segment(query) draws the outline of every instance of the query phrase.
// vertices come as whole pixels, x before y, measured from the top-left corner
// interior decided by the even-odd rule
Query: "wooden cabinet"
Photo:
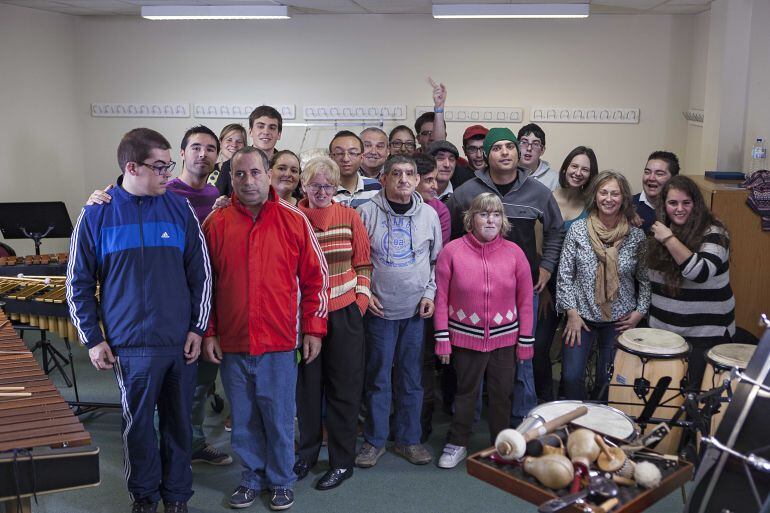
[[[690,176],[698,185],[706,202],[715,216],[725,224],[730,234],[731,242],[730,269],[730,279],[736,302],[736,325],[752,333],[759,338],[764,331],[759,325],[759,318],[762,313],[770,313],[770,232],[762,232],[760,217],[750,209],[746,202],[749,191],[737,187],[738,182],[713,181],[702,176]]]

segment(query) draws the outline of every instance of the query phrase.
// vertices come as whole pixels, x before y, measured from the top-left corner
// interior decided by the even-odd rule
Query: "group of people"
[[[329,469],[315,485],[320,491],[337,487],[352,475],[354,467],[374,467],[392,439],[395,453],[414,464],[427,464],[434,458],[423,444],[431,430],[435,364],[444,367],[444,403],[454,415],[438,466],[451,469],[464,459],[483,387],[487,390],[490,439],[524,414],[522,397],[535,390],[540,401],[553,401],[550,349],[560,318],[564,318],[562,392],[568,399],[602,398],[617,335],[642,323],[682,334],[692,344],[691,383],[704,368],[693,364],[709,346],[727,341],[734,335],[734,302],[729,284],[729,237],[723,225],[711,215],[694,183],[679,173],[677,156],[664,150],[652,153],[645,167],[641,194],[633,196],[627,179],[619,171],[600,171],[592,149],[576,146],[556,171],[543,158],[547,138],[539,125],[526,125],[515,134],[508,128],[467,127],[461,143],[465,159],[447,138],[443,117],[446,88],[433,83],[434,110],[419,117],[413,127],[338,132],[329,143],[328,153],[302,165],[295,152],[275,150],[282,133],[282,116],[272,107],[260,106],[251,113],[247,131],[238,124],[226,126],[218,136],[205,126],[192,127],[181,140],[181,176],[172,180],[171,146],[163,135],[146,127],[129,131],[116,151],[121,173],[116,185],[94,193],[78,219],[72,236],[67,276],[67,299],[73,321],[96,369],[113,369],[121,392],[126,479],[136,513],[153,512],[163,500],[166,512],[185,512],[192,493],[191,461],[228,465],[233,458],[208,444],[202,431],[206,399],[219,371],[232,412],[232,447],[242,463],[242,477],[229,498],[231,508],[248,508],[267,489],[272,510],[288,509],[294,502],[293,485],[318,462],[325,427],[328,432]],[[593,336],[598,335],[599,359],[597,390],[584,390],[586,364]],[[363,442],[356,451],[358,414],[364,415]],[[295,447],[294,416],[300,428]]]

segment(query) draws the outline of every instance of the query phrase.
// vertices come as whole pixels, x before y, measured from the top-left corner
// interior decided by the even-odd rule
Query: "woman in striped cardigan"
[[[729,279],[729,236],[725,227],[709,210],[697,185],[689,178],[677,174],[664,186],[657,210],[658,221],[650,227],[654,238],[650,240],[649,257],[649,274],[652,290],[649,327],[672,331],[684,337],[692,346],[688,367],[689,387],[700,387],[705,367],[705,353],[714,345],[731,342],[735,333],[734,298]]]
[[[329,312],[327,334],[323,341],[320,356],[309,364],[301,363],[298,372],[297,395],[297,412],[300,436],[295,472],[301,480],[317,462],[322,442],[322,397],[326,402],[326,424],[328,431],[328,447],[330,468],[318,482],[316,488],[323,490],[334,488],[352,475],[355,453],[357,419],[362,393],[364,374],[364,339],[363,314],[367,309],[370,296],[371,263],[369,238],[366,229],[355,210],[332,201],[340,180],[340,172],[336,163],[327,157],[316,157],[303,168],[301,179],[306,196],[298,204],[299,209],[306,215],[314,229],[329,268]]]

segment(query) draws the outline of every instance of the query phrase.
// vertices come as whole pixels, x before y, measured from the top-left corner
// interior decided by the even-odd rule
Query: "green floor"
[[[324,492],[315,491],[313,484],[327,468],[324,449],[320,463],[307,478],[296,485],[293,512],[370,512],[536,512],[535,506],[468,475],[464,463],[451,470],[440,469],[433,464],[415,467],[389,451],[380,460],[376,467],[369,469],[356,469],[354,476],[337,489]],[[100,451],[101,485],[92,488],[39,496],[39,504],[32,509],[38,513],[129,512],[131,507],[124,481],[120,428],[121,418],[119,410],[103,410],[80,417]],[[194,495],[189,504],[191,512],[233,511],[227,507],[227,498],[240,479],[237,458],[234,464],[224,467],[214,467],[203,464],[194,464]],[[81,398],[95,401],[116,402],[118,394],[113,373],[99,373],[91,367],[84,349],[78,348],[76,356]],[[224,417],[212,412],[205,423],[210,443],[229,452],[229,435],[223,428]],[[445,413],[437,412],[434,418],[434,431],[427,445],[435,456],[440,454],[450,419]],[[676,491],[646,511],[653,513],[681,511],[683,507],[681,494]],[[485,447],[488,437],[486,424],[481,422],[468,449],[474,452]],[[262,500],[244,511],[270,511],[264,494]],[[73,397],[71,389],[61,388],[66,399]],[[61,378],[52,373],[53,380],[61,387]]]

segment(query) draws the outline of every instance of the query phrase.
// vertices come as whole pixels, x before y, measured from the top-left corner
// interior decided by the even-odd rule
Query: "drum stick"
[[[588,408],[585,406],[580,406],[574,410],[549,421],[541,426],[532,429],[524,434],[525,442],[528,442],[540,436],[547,434],[560,427],[588,413]]]
[[[593,510],[603,513],[607,513],[613,509],[613,508],[619,504],[619,499],[613,498],[606,501]]]
[[[17,392],[24,391],[26,387],[20,386],[0,386],[0,392]]]
[[[10,323],[10,320],[6,320],[1,323],[0,324],[0,328],[1,328]]]
[[[0,398],[12,398],[29,397],[33,396],[31,392],[0,392]]]

